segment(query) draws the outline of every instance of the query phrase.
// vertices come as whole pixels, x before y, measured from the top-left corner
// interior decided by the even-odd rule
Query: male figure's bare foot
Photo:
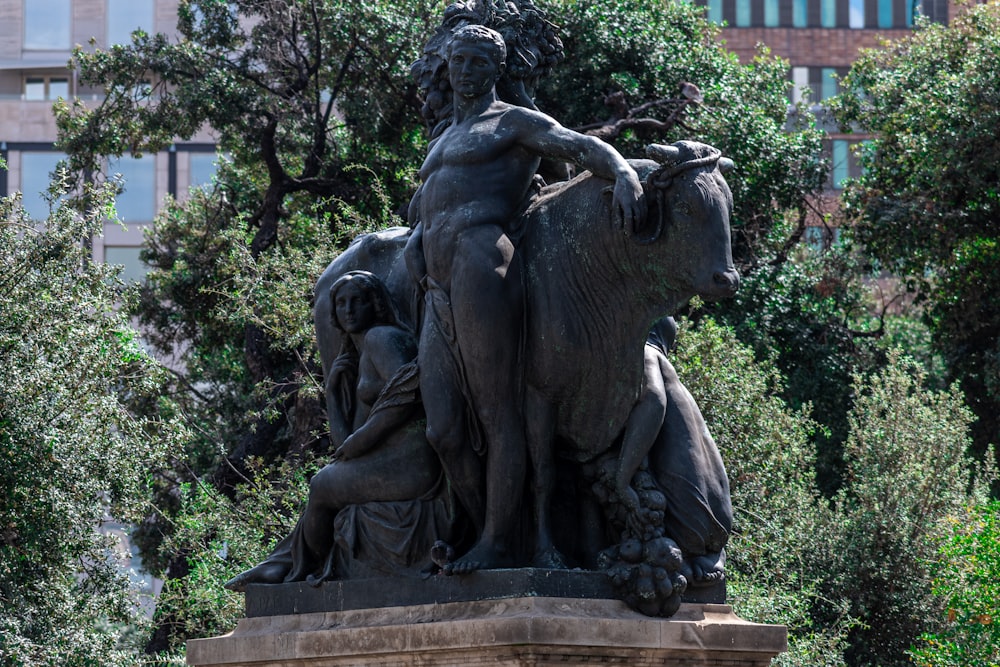
[[[467,574],[476,570],[495,569],[513,566],[513,561],[507,551],[489,543],[480,542],[463,556],[444,566],[443,570],[446,575],[458,575]]]
[[[536,552],[532,560],[532,566],[537,568],[546,569],[570,569],[560,551],[553,546],[544,549]]]
[[[711,585],[724,580],[725,555],[724,552],[711,553],[695,557],[691,559],[691,565],[693,576],[692,585],[699,586],[704,586]]]

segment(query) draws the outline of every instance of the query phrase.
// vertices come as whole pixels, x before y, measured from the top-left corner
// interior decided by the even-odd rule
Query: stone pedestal
[[[188,641],[187,661],[193,667],[346,667],[350,666],[427,667],[609,665],[699,667],[765,666],[786,647],[786,628],[750,623],[736,617],[729,605],[709,602],[686,602],[672,619],[647,618],[608,596],[586,597],[602,587],[603,574],[531,571],[480,573],[474,577],[433,578],[429,581],[333,582],[315,590],[298,584],[250,587],[247,594],[247,615],[228,636]],[[435,601],[419,601],[421,590]],[[403,606],[387,606],[394,596]]]

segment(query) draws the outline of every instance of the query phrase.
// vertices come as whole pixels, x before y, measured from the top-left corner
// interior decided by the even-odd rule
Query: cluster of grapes
[[[598,557],[598,566],[607,573],[618,593],[629,606],[647,615],[666,617],[673,615],[679,607],[690,576],[690,570],[678,545],[664,534],[665,496],[657,489],[652,477],[644,465],[634,476],[631,486],[638,499],[638,508],[633,508],[620,497],[614,486],[615,461],[611,458],[598,468],[598,476],[593,488],[612,526],[621,531],[621,542],[602,551]]]
[[[503,35],[508,51],[507,76],[522,80],[529,89],[533,89],[540,78],[548,74],[555,65],[563,59],[564,55],[563,43],[557,34],[557,28],[544,18],[543,14],[528,0],[522,0],[518,3],[507,1],[504,12],[495,11],[495,25],[489,25]]]

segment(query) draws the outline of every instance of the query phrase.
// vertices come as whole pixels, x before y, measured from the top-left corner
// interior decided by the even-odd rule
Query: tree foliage
[[[975,443],[980,454],[1000,430],[1000,279],[1000,112],[1000,5],[987,3],[961,11],[948,26],[923,23],[912,36],[862,54],[842,83],[844,92],[832,105],[841,124],[876,136],[861,149],[864,174],[847,188],[844,202],[856,236],[882,267],[908,279],[910,287],[923,300],[936,345],[954,378],[961,382],[968,402],[977,415]]]
[[[834,515],[824,542],[830,550],[820,551],[829,575],[822,590],[825,600],[849,599],[851,615],[863,622],[854,629],[847,655],[850,665],[907,665],[906,650],[918,636],[933,626],[941,603],[933,598],[932,582],[939,574],[934,556],[937,544],[948,529],[948,519],[958,515],[971,503],[984,503],[996,474],[991,466],[976,468],[967,454],[971,416],[956,386],[944,391],[924,389],[925,372],[896,349],[883,370],[869,377],[855,377],[854,388],[858,396],[850,416],[850,432],[845,450],[846,482],[835,498]]]
[[[730,481],[734,514],[734,531],[727,548],[727,588],[730,601],[740,617],[757,622],[786,624],[789,629],[789,651],[776,660],[779,665],[809,667],[842,665],[849,623],[847,618],[819,623],[813,616],[826,575],[820,562],[812,552],[831,516],[815,484],[815,450],[810,442],[810,433],[817,427],[804,409],[791,409],[782,398],[783,379],[771,360],[756,361],[754,352],[736,338],[732,330],[717,324],[710,318],[702,318],[697,326],[683,325],[674,360],[680,378],[695,398],[721,451]]]
[[[765,241],[774,228],[789,214],[803,220],[810,196],[821,189],[827,168],[821,158],[821,135],[808,111],[802,108],[802,124],[788,129],[787,63],[762,49],[750,65],[742,65],[718,40],[718,27],[706,22],[703,9],[686,2],[628,2],[624,0],[554,0],[547,5],[565,43],[566,58],[539,87],[537,105],[569,127],[581,127],[622,113],[611,104],[621,94],[628,109],[645,108],[644,115],[663,121],[678,117],[667,132],[636,129],[614,141],[627,157],[642,157],[642,147],[651,141],[668,143],[681,139],[695,139],[716,146],[738,166],[726,176],[734,195],[734,259],[744,272],[774,257]],[[695,85],[704,99],[697,102],[681,95],[684,82]]]
[[[61,142],[77,175],[100,173],[103,156],[159,150],[208,126],[217,138],[221,157],[213,185],[179,202],[169,201],[157,219],[142,258],[151,268],[136,309],[147,339],[176,369],[169,392],[148,410],[173,414],[189,423],[192,435],[156,478],[158,512],[142,524],[136,537],[154,573],[185,576],[187,563],[160,546],[176,528],[171,516],[182,509],[182,489],[196,489],[200,479],[233,495],[249,473],[249,462],[258,456],[270,461],[325,448],[325,425],[320,401],[310,312],[312,288],[321,270],[356,231],[360,212],[384,225],[391,217],[386,201],[405,202],[418,156],[423,154],[422,120],[408,69],[424,40],[434,3],[391,2],[370,3],[267,0],[226,3],[192,0],[180,4],[177,38],[135,32],[132,43],[76,55],[81,81],[105,88],[108,96],[96,107],[76,103],[56,108]]]
[[[172,517],[173,529],[160,548],[163,553],[184,554],[185,576],[168,576],[157,600],[154,637],[146,648],[162,660],[183,656],[185,640],[192,638],[211,637],[231,631],[244,612],[243,595],[224,589],[223,584],[248,566],[262,561],[278,541],[291,531],[308,492],[307,476],[318,468],[311,462],[282,463],[271,469],[257,460],[250,463],[247,479],[230,494],[224,494],[211,485],[200,481],[183,484],[180,490],[180,507]]]
[[[177,139],[188,139],[205,126],[212,129],[222,150],[232,155],[234,162],[262,169],[254,199],[239,203],[257,255],[276,241],[287,198],[303,192],[314,198],[364,199],[363,185],[347,170],[356,163],[365,164],[398,189],[410,186],[409,168],[422,150],[415,84],[409,81],[408,69],[429,29],[432,2],[416,3],[385,0],[378,3],[324,2],[317,0],[249,0],[227,3],[210,0],[188,0],[180,4],[177,41],[163,34],[133,33],[133,43],[90,52],[76,51],[80,82],[105,88],[108,96],[94,109],[80,101],[56,107],[61,143],[77,173],[101,172],[101,156],[162,150]]]
[[[134,400],[156,396],[162,379],[158,367],[143,350],[121,304],[128,299],[114,266],[92,263],[86,240],[100,231],[113,196],[108,188],[89,193],[97,207],[87,216],[78,216],[68,203],[53,200],[51,215],[41,230],[24,213],[17,195],[0,200],[0,401],[0,625],[0,655],[5,665],[131,665],[126,629],[141,622],[133,588],[119,562],[120,543],[98,530],[108,521],[138,521],[147,511],[149,472],[183,434],[175,425],[157,416],[137,416],[129,407]],[[52,196],[60,195],[65,182],[56,182]]]
[[[817,480],[824,493],[830,497],[843,482],[844,466],[843,445],[848,435],[848,415],[855,397],[851,379],[855,373],[879,367],[886,358],[876,339],[882,332],[874,316],[868,289],[862,283],[863,274],[858,258],[849,248],[835,247],[821,253],[807,251],[795,253],[789,261],[767,264],[743,279],[739,292],[731,302],[723,305],[718,316],[763,358],[771,356],[785,378],[782,394],[794,408],[810,407],[812,416],[819,424],[812,437],[817,447]]]
[[[382,213],[376,179],[399,203],[411,187],[414,162],[424,152],[418,101],[407,71],[428,31],[432,2],[321,2],[317,0],[245,0],[231,3],[191,0],[180,4],[177,38],[135,32],[131,44],[75,54],[81,82],[105,88],[108,96],[94,108],[79,102],[56,108],[61,142],[77,175],[100,173],[103,156],[161,150],[177,139],[189,139],[201,128],[210,127],[225,157],[211,189],[182,204],[173,202],[159,218],[144,259],[154,270],[138,311],[151,340],[164,355],[183,350],[175,395],[204,438],[193,471],[199,475],[230,459],[218,472],[221,484],[236,484],[246,456],[274,457],[313,438],[322,425],[319,402],[297,394],[315,368],[299,331],[293,340],[279,341],[263,320],[281,313],[291,317],[293,329],[308,326],[311,283],[336,252],[331,236],[346,202],[369,213]],[[283,283],[257,269],[275,264],[277,256],[287,263],[304,258],[294,281]],[[241,290],[253,280],[269,281],[270,289]],[[285,307],[268,315],[268,309],[279,303]]]
[[[925,634],[910,652],[917,667],[992,667],[1000,663],[1000,625],[997,618],[996,600],[1000,599],[1000,503],[994,501],[986,504],[970,507],[968,511],[948,517],[950,532],[943,538],[935,563],[937,567],[933,591],[945,604],[944,626],[935,632]]]
[[[703,317],[696,327],[681,327],[675,362],[680,378],[690,388],[723,455],[731,482],[735,528],[727,550],[730,601],[745,619],[789,625],[789,652],[778,659],[781,665],[906,665],[908,647],[923,633],[939,629],[944,595],[952,595],[977,618],[984,613],[959,586],[940,588],[955,568],[969,568],[970,562],[962,557],[949,566],[935,553],[969,505],[983,503],[996,472],[990,467],[975,468],[965,453],[971,418],[957,390],[939,391],[924,389],[924,371],[897,350],[890,353],[881,372],[854,377],[852,388],[858,397],[849,415],[844,484],[830,503],[816,486],[816,454],[808,435],[817,426],[802,409],[791,410],[783,400],[783,379],[770,360],[761,361],[728,330]],[[977,545],[976,555],[991,553],[984,536],[964,545]],[[968,575],[976,592],[984,585],[981,571]]]

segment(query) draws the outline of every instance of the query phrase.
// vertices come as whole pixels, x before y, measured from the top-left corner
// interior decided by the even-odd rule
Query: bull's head
[[[637,236],[640,243],[654,243],[669,228],[675,242],[684,243],[687,250],[682,269],[690,288],[703,299],[712,300],[733,296],[739,287],[739,275],[733,264],[729,220],[732,204],[732,195],[722,175],[735,167],[731,159],[722,157],[718,150],[707,145],[681,141],[671,145],[650,144],[647,148],[647,155],[661,165],[646,178],[647,200],[654,203],[647,225],[653,229]]]

